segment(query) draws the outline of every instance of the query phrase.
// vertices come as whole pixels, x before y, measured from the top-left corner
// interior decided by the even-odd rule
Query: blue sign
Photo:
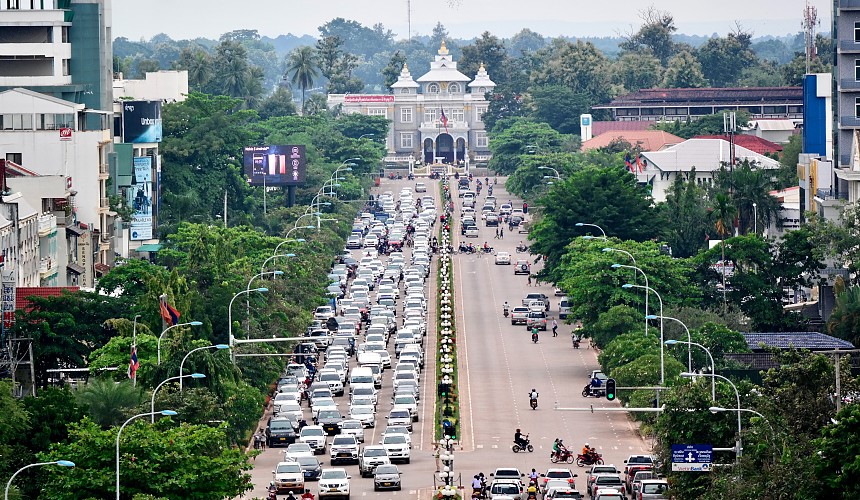
[[[712,445],[708,444],[694,444],[690,445],[684,444],[672,444],[672,471],[698,471],[705,472],[710,470],[712,462]]]

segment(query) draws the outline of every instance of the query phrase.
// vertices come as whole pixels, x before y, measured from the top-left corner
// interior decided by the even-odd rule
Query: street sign
[[[712,445],[708,444],[694,444],[690,445],[684,444],[672,444],[672,472],[684,471],[707,472],[711,471],[712,459]]]

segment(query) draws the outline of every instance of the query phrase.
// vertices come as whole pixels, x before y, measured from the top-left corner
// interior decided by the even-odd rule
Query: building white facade
[[[392,94],[331,94],[328,101],[330,107],[341,106],[344,113],[358,113],[387,117],[392,123],[386,142],[389,154],[385,161],[388,166],[403,166],[418,163],[428,164],[439,163],[462,165],[486,163],[489,158],[488,138],[482,118],[488,107],[485,95],[494,91],[495,86],[483,65],[473,79],[457,70],[457,65],[443,42],[428,72],[414,80],[406,65],[391,88]]]
[[[35,287],[40,285],[39,271],[41,258],[39,246],[39,223],[37,211],[18,193],[0,194],[0,214],[3,218],[0,223],[4,225],[8,223],[11,237],[2,243],[4,269],[15,269],[17,277],[17,286]]]
[[[0,87],[55,86],[72,85],[71,67],[72,49],[69,33],[72,24],[65,11],[57,9],[55,0],[32,2],[25,0],[13,2],[0,2],[0,21],[5,35],[2,47],[4,58],[0,59]]]
[[[646,160],[641,171],[636,172],[638,182],[652,185],[652,196],[655,202],[663,202],[676,177],[683,174],[686,178],[694,167],[696,172],[696,183],[703,185],[711,185],[716,174],[723,165],[731,161],[731,146],[728,141],[721,139],[690,139],[660,151],[644,152],[640,154]],[[757,164],[758,168],[769,169],[778,169],[780,165],[778,161],[736,145],[735,150],[735,162],[748,160]]]
[[[113,97],[115,104],[115,112],[119,101],[123,99],[161,101],[166,102],[180,102],[185,100],[189,92],[188,77],[188,71],[161,70],[156,72],[147,72],[144,79],[123,79],[121,72],[118,79],[113,80]]]

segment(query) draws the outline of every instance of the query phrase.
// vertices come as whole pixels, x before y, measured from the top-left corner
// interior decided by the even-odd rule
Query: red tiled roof
[[[772,155],[783,151],[783,146],[773,142],[753,135],[743,134],[735,134],[734,139],[735,144],[760,154],[768,154]],[[727,135],[701,135],[694,138],[719,139],[729,140]]]
[[[658,151],[667,146],[682,143],[684,139],[667,132],[659,130],[634,130],[632,131],[609,131],[592,138],[581,145],[583,151],[605,147],[617,139],[622,139],[634,146],[638,145],[641,150],[646,152],[653,151]]]
[[[79,287],[17,287],[16,292],[16,302],[15,306],[16,310],[24,310],[30,308],[30,301],[26,299],[31,296],[48,297],[60,296],[64,292],[74,292],[79,291]]]
[[[592,134],[594,138],[604,133],[611,131],[638,131],[647,130],[656,123],[652,121],[592,121]]]

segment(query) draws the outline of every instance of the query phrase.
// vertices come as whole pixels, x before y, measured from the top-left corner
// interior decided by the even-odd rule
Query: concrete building
[[[188,71],[161,70],[156,72],[147,72],[144,79],[124,79],[121,72],[113,82],[113,89],[114,111],[117,112],[116,105],[122,100],[154,101],[171,102],[180,102],[185,100],[189,92]]]
[[[408,67],[404,67],[397,81],[391,87],[392,94],[367,95],[337,94],[329,95],[329,107],[341,106],[343,113],[359,113],[386,117],[392,121],[392,128],[385,142],[389,153],[385,160],[387,167],[411,167],[418,163],[429,164],[437,163],[485,166],[490,157],[487,134],[482,119],[488,107],[485,95],[494,91],[495,85],[482,65],[473,79],[457,70],[457,65],[443,42],[428,72],[414,80]]]
[[[637,180],[641,183],[650,185],[654,202],[663,202],[676,177],[680,175],[687,177],[695,167],[696,183],[707,186],[713,185],[715,175],[722,166],[731,162],[732,154],[730,142],[723,139],[689,139],[679,144],[671,146],[660,151],[644,152],[640,155],[645,160],[641,169],[636,171]],[[759,168],[770,169],[778,169],[780,165],[778,161],[747,149],[740,146],[734,146],[734,157],[736,162],[748,160],[757,164]]]

